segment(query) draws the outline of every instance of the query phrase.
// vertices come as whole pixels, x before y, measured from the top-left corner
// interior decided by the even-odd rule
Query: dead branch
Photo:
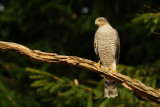
[[[160,104],[160,91],[152,88],[148,86],[147,86],[138,80],[131,78],[127,76],[123,75],[119,73],[114,73],[114,76],[109,70],[109,69],[102,66],[98,69],[97,68],[97,64],[90,60],[82,58],[80,58],[76,56],[71,56],[59,55],[55,53],[50,53],[42,52],[38,50],[32,50],[26,47],[16,43],[8,42],[4,42],[0,41],[0,49],[5,50],[10,50],[19,53],[28,57],[29,58],[38,62],[51,63],[65,64],[69,64],[75,66],[99,73],[101,75],[108,76],[110,77],[121,84],[126,88],[133,91],[138,95],[147,100],[153,101],[154,102],[158,104]]]

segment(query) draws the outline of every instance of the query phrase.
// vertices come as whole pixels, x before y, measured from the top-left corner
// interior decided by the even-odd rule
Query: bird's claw
[[[98,63],[94,62],[96,65],[97,71],[99,69],[100,65],[100,59]]]
[[[99,70],[100,66],[100,59],[98,63],[94,62],[96,65],[97,70]],[[104,75],[100,75],[103,77],[104,77]]]
[[[116,70],[115,70],[111,67],[108,69],[112,71],[112,75],[116,72],[118,71]]]

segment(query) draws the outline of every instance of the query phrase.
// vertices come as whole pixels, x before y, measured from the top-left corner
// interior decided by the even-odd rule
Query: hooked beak
[[[95,23],[96,26],[98,24],[96,20]]]

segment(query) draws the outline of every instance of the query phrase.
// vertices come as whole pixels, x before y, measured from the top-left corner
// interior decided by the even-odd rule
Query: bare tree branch
[[[28,57],[33,60],[40,62],[49,63],[67,64],[68,64],[82,68],[92,71],[93,71],[102,75],[107,76],[108,76],[121,84],[126,88],[133,91],[138,95],[145,99],[152,101],[158,104],[160,104],[160,91],[152,88],[148,86],[147,86],[138,80],[131,78],[127,76],[123,75],[119,73],[114,73],[113,76],[110,70],[109,72],[109,69],[102,66],[98,69],[97,68],[97,64],[90,60],[82,58],[80,58],[76,56],[71,56],[59,55],[55,53],[50,53],[42,52],[38,50],[32,50],[26,47],[19,44],[14,43],[10,42],[4,42],[0,41],[0,49],[5,50],[10,50],[19,53]]]

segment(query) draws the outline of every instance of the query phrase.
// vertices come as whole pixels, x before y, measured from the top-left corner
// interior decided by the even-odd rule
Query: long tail
[[[104,77],[105,82],[104,91],[104,97],[110,98],[114,98],[114,97],[118,96],[117,86],[116,85],[115,81],[111,79],[108,77]],[[114,61],[111,66],[113,69],[114,70],[116,70],[116,61]]]
[[[104,93],[104,97],[110,98],[114,98],[114,97],[118,96],[117,87],[115,81],[111,79],[108,77],[104,77],[105,82]]]

